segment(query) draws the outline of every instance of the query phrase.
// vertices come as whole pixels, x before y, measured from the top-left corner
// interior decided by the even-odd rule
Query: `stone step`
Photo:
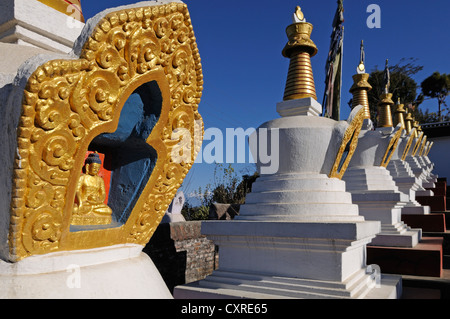
[[[313,280],[294,278],[263,276],[222,271],[218,270],[204,280],[200,282],[200,287],[211,288],[232,289],[254,293],[276,295],[282,297],[307,298],[362,298],[369,292],[372,282],[372,278],[366,274],[364,270],[359,271],[343,283],[327,281]]]

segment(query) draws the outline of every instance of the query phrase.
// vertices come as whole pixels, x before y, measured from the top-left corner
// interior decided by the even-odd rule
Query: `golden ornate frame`
[[[331,178],[335,178],[342,179],[346,171],[356,149],[358,143],[359,137],[360,132],[365,118],[365,110],[362,106],[353,119],[346,131],[344,135],[335,161],[331,171],[328,176]],[[340,164],[345,151],[349,144],[349,151],[347,156],[340,170],[339,169],[339,164]]]
[[[381,162],[380,166],[386,168],[388,165],[394,153],[397,148],[399,143],[404,129],[403,126],[402,127],[398,129],[391,139]]]
[[[404,161],[408,155],[409,151],[411,147],[415,137],[414,138],[415,129],[414,129],[412,130],[411,130],[407,144],[402,155],[402,158],[400,158]]]
[[[424,136],[422,140],[422,143],[420,149],[418,153],[419,156],[422,156],[424,151],[425,145],[426,147],[427,140],[427,136]]]
[[[24,93],[23,108],[18,130],[18,148],[14,171],[9,240],[11,262],[30,256],[58,251],[87,249],[129,243],[145,245],[149,240],[193,163],[200,148],[203,135],[203,122],[198,110],[203,88],[203,78],[200,58],[187,6],[181,3],[171,3],[164,5],[127,9],[107,14],[97,25],[86,42],[78,60],[54,60],[41,65],[30,77]],[[123,105],[136,88],[150,81],[157,81],[162,94],[163,102],[160,118],[146,142],[157,151],[158,159],[152,174],[126,223],[120,227],[86,231],[70,232],[70,224],[76,184],[90,142],[99,134],[116,130]],[[182,128],[191,132],[190,158],[179,163],[171,158],[171,151],[180,141],[172,138],[172,132]]]
[[[412,156],[416,156],[418,151],[419,151],[422,141],[423,137],[424,137],[424,133],[422,132],[421,132],[419,137],[414,147],[412,152]]]

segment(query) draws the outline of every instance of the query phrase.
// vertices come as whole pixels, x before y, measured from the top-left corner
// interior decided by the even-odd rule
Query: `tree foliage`
[[[423,101],[423,97],[417,93],[419,87],[416,81],[411,77],[422,70],[423,66],[416,65],[416,59],[411,58],[407,59],[403,58],[395,65],[389,67],[391,79],[390,91],[393,95],[392,101],[397,102],[400,97],[401,103],[409,107],[414,112],[413,116],[418,115],[418,107]],[[372,71],[368,80],[372,87],[372,89],[368,94],[371,118],[376,126],[377,121],[378,105],[380,101],[380,97],[384,92],[384,70],[379,70],[376,66],[374,71]]]
[[[232,204],[244,204],[246,195],[251,191],[252,184],[259,176],[257,172],[256,172],[251,175],[245,175],[239,177],[230,163],[226,168],[223,164],[216,164],[214,172],[214,185],[208,184],[203,188],[199,187],[198,191],[195,192],[197,197],[200,201],[200,206],[196,207],[192,207],[186,202],[183,211],[185,218],[191,220],[201,220],[208,219],[209,212],[209,208],[213,203]]]
[[[442,113],[442,106],[446,106],[446,99],[449,94],[450,84],[450,75],[445,74],[441,74],[438,72],[434,72],[431,76],[425,79],[421,84],[422,92],[423,96],[438,100],[438,112],[437,116],[439,121],[442,121],[443,118]]]

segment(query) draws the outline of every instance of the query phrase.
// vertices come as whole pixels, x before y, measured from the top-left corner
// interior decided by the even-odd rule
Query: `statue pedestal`
[[[157,269],[151,260],[142,250],[142,245],[119,245],[110,247],[89,250],[53,253],[40,256],[32,256],[14,264],[0,261],[0,298],[5,299],[19,298],[24,299],[126,299],[172,299],[172,296]]]
[[[205,222],[202,226],[202,231],[220,247],[219,269],[202,281],[176,287],[173,296],[178,299],[227,298],[256,298],[261,299],[284,298],[384,298],[399,298],[401,285],[398,277],[377,274],[378,286],[365,267],[366,245],[378,230],[378,222],[330,223],[268,222],[257,222],[243,221],[219,222]]]
[[[358,214],[358,207],[352,203],[351,196],[345,189],[345,182],[329,176],[337,164],[345,162],[339,157],[340,149],[344,149],[347,143],[353,146],[355,139],[343,141],[343,136],[355,136],[347,122],[338,122],[325,118],[315,116],[300,102],[300,116],[288,116],[265,123],[260,128],[279,134],[279,166],[277,172],[271,175],[262,175],[252,186],[252,193],[248,194],[245,205],[241,206],[240,213],[233,221],[207,221],[202,224],[202,232],[219,246],[219,269],[203,280],[174,288],[174,298],[370,298],[398,298],[401,293],[401,277],[382,275],[379,270],[366,266],[366,246],[380,230],[380,222],[368,221]],[[297,115],[296,110],[289,110],[279,105],[278,110]],[[354,110],[349,118],[353,118],[358,110]],[[267,149],[274,149],[268,142]],[[359,122],[361,128],[363,111]],[[296,104],[291,101],[288,106]],[[258,162],[259,170],[262,164]]]

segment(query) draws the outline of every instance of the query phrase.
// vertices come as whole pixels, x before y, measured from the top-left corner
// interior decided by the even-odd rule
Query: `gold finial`
[[[357,68],[357,73],[360,74],[366,73],[365,70],[365,58],[364,45],[363,40],[361,40],[360,53],[360,62]]]
[[[317,54],[318,50],[315,44],[310,38],[313,28],[312,24],[305,22],[304,16],[299,6],[293,17],[299,19],[303,17],[301,21],[287,26],[286,33],[289,40],[282,52],[283,56],[290,59],[290,63],[284,96],[284,100],[290,100],[311,97],[317,100],[312,68],[310,58]]]
[[[389,93],[390,85],[390,73],[388,59],[386,59],[385,69],[384,72],[384,76],[383,81],[384,79],[384,94],[388,94]]]
[[[306,22],[305,18],[300,6],[297,6],[296,9],[294,16],[294,23],[305,22]]]
[[[36,0],[60,12],[72,17],[77,20],[82,21],[80,22],[85,22],[82,11],[81,2],[81,0]]]
[[[352,109],[359,105],[364,106],[364,119],[371,119],[370,112],[368,96],[368,92],[372,90],[372,86],[368,83],[369,74],[365,73],[365,67],[364,65],[365,57],[363,41],[361,41],[361,47],[360,62],[357,68],[357,73],[353,77],[354,83],[350,90],[353,96],[352,103]]]

